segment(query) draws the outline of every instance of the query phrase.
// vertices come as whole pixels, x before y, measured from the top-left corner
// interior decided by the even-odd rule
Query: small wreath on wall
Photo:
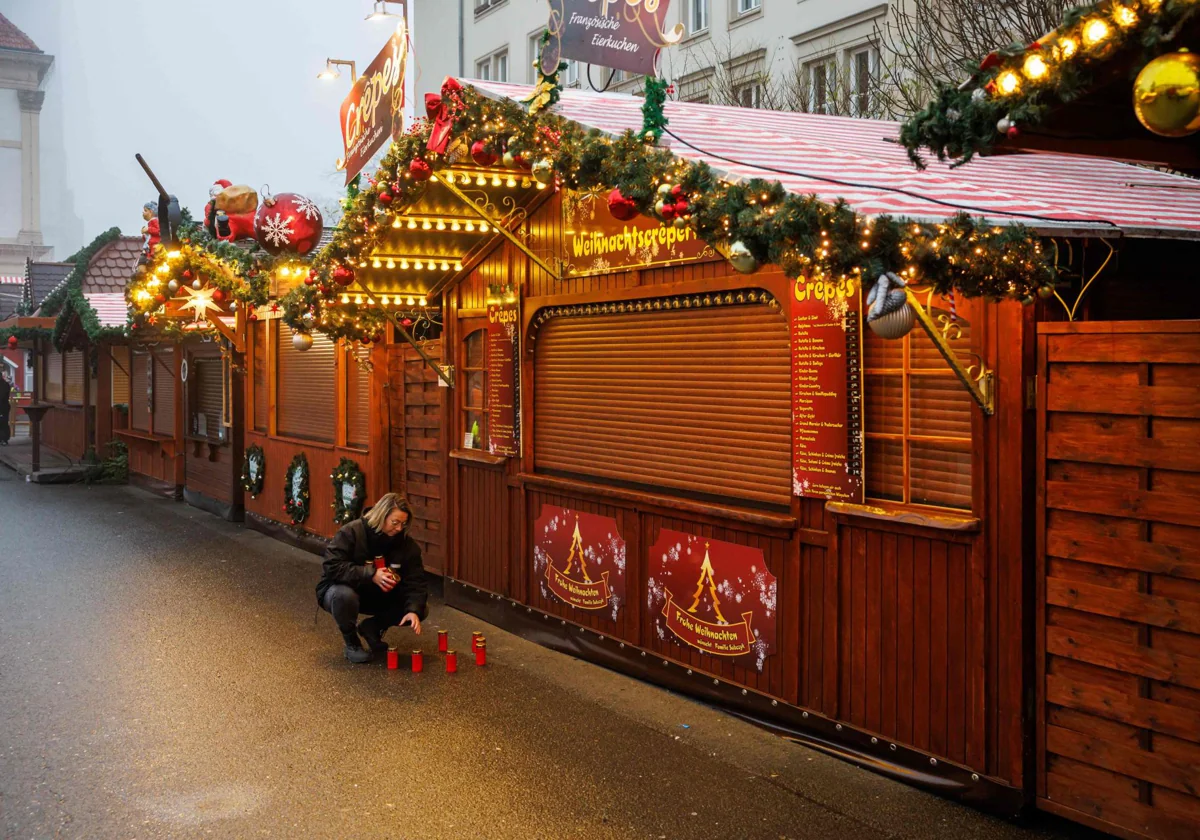
[[[252,499],[256,498],[262,491],[264,485],[265,471],[265,452],[259,445],[251,445],[246,449],[241,476],[241,484],[244,490],[250,494]]]
[[[332,474],[334,497],[334,520],[336,524],[343,525],[360,517],[364,506],[366,490],[365,483],[365,475],[355,460],[342,458]]]
[[[299,453],[292,459],[286,474],[284,488],[285,499],[284,510],[291,518],[291,525],[298,526],[307,520],[309,513],[309,481],[310,477],[308,461],[304,453]]]

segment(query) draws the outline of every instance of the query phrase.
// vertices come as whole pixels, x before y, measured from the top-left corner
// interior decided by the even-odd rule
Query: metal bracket
[[[490,225],[516,247],[540,268],[556,280],[563,280],[561,272],[553,268],[537,255],[517,236],[510,231],[504,221],[495,217],[477,203],[473,201],[454,184],[452,178],[439,176],[439,182],[443,185],[473,212]]]
[[[396,314],[385,310],[385,315],[396,328],[405,340],[415,349],[427,366],[434,370],[447,387],[454,388],[453,376],[447,374],[439,363],[429,356],[403,325]],[[381,298],[361,280],[355,278],[354,282],[370,299],[377,300]]]
[[[994,375],[981,361],[978,365],[964,366],[951,346],[945,334],[933,321],[928,312],[922,305],[911,288],[906,286],[905,290],[908,300],[916,315],[918,321],[936,348],[951,368],[960,382],[969,392],[987,417],[995,414]]]

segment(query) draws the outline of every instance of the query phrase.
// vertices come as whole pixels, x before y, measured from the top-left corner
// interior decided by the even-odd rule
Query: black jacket
[[[336,583],[346,584],[358,590],[375,585],[371,582],[375,572],[374,556],[383,556],[387,564],[401,580],[388,596],[401,598],[405,613],[413,612],[423,619],[427,614],[426,606],[428,586],[423,568],[420,547],[405,531],[389,540],[368,527],[362,518],[341,527],[325,551],[322,577],[316,588],[317,603],[322,605],[327,588]]]

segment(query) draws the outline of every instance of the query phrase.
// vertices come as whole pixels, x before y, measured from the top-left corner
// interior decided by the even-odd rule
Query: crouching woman
[[[388,649],[382,635],[392,626],[410,626],[415,634],[421,634],[421,621],[427,616],[427,583],[423,568],[420,548],[407,532],[412,513],[408,502],[398,494],[390,493],[383,496],[360,518],[342,527],[326,549],[322,577],[315,590],[320,607],[331,613],[344,640],[346,658],[353,663],[367,663],[374,654]],[[366,640],[368,649],[363,649],[359,635]],[[359,614],[370,616],[358,624]]]

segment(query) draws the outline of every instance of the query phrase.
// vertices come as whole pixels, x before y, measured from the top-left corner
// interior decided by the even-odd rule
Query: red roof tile
[[[86,294],[101,292],[123,293],[137,266],[140,255],[143,241],[141,237],[121,237],[107,245],[92,258],[82,282],[82,291]]]
[[[26,51],[41,52],[37,45],[23,32],[0,13],[0,48]]]

